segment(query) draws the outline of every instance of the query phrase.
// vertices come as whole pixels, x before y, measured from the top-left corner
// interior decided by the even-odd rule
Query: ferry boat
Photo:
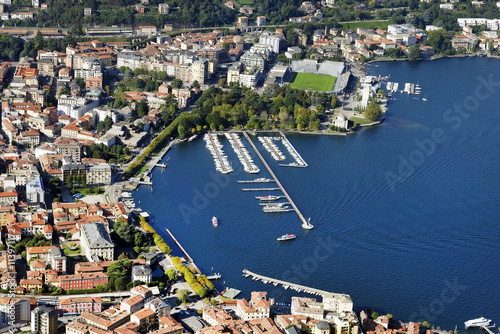
[[[277,241],[284,241],[296,239],[296,235],[292,234],[286,234],[282,236],[278,238],[277,237]]]
[[[272,201],[277,200],[281,198],[280,196],[270,195],[266,195],[268,196],[256,196],[255,198],[260,200],[263,201]]]
[[[481,317],[479,318],[470,320],[465,322],[465,327],[466,329],[470,327],[486,327],[490,325],[491,321],[490,319],[487,319],[483,317]]]
[[[216,217],[214,215],[212,218],[212,223],[214,227],[217,227],[218,225],[218,221]]]

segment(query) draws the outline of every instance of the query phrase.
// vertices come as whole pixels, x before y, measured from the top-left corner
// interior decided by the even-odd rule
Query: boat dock
[[[215,273],[215,274],[208,276],[207,277],[208,280],[216,280],[221,279],[221,274],[219,273]]]
[[[180,141],[177,139],[175,139],[172,141],[163,149],[160,152],[156,157],[152,158],[149,164],[149,167],[145,174],[146,176],[150,174],[155,167],[165,167],[168,165],[166,164],[161,164],[160,162],[168,151]]]
[[[199,268],[195,265],[194,261],[189,255],[179,242],[177,240],[171,232],[166,228],[165,230],[183,253],[190,263],[192,267],[194,267],[197,273],[200,274],[201,274],[201,272]]]
[[[489,328],[492,327],[496,327],[494,326],[481,325],[478,327],[486,331],[490,334],[496,334]]]
[[[244,135],[254,150],[264,166],[275,181],[277,185],[281,190],[283,194],[294,210],[302,223],[302,228],[307,227],[312,228],[312,226],[305,218],[301,213],[298,208],[293,201],[274,173],[260,153],[250,137],[247,132],[244,132]]]
[[[216,170],[224,174],[228,173],[233,172],[233,168],[230,165],[228,161],[226,156],[223,151],[223,147],[218,140],[217,135],[209,133],[204,135],[204,139],[206,143],[206,146],[209,150],[214,160],[216,166]]]
[[[262,206],[270,206],[271,204],[284,205],[288,205],[291,203],[287,202],[260,202],[259,205]]]
[[[280,190],[280,188],[244,188],[241,190],[246,191],[273,191]]]
[[[244,269],[243,274],[247,277],[252,277],[253,280],[260,280],[264,282],[270,283],[276,285],[274,286],[280,285],[286,289],[292,289],[301,292],[322,296],[326,294],[330,294],[330,292],[313,288],[298,284],[292,283],[277,279],[268,277],[254,273],[248,270]],[[344,295],[347,296],[349,295]]]
[[[264,147],[271,155],[276,161],[284,161],[287,159],[286,158],[281,151],[273,142],[273,137],[258,137],[258,140],[262,143]]]
[[[252,174],[256,174],[260,172],[260,169],[255,165],[246,148],[242,142],[239,135],[231,132],[229,133],[225,133],[226,138],[229,140],[232,147],[234,151],[237,155],[244,168],[245,172]]]
[[[241,184],[248,183],[266,183],[275,182],[274,180],[268,179],[263,179],[261,180],[257,179],[255,180],[239,180],[236,182]]]
[[[282,137],[282,141],[284,145],[295,160],[295,163],[287,164],[280,164],[280,166],[297,167],[307,167],[308,165],[298,152],[294,147],[289,141],[285,134],[281,131],[279,131],[279,132]]]

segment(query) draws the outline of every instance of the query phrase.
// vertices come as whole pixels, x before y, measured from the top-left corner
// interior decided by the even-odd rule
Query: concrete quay
[[[305,218],[301,213],[298,208],[295,204],[278,179],[257,148],[251,139],[247,132],[242,132],[252,147],[259,158],[274,180],[275,180],[276,184],[280,189],[298,216],[302,223],[302,227],[306,229],[311,229],[312,226]]]
[[[250,277],[258,279],[262,281],[267,281],[273,284],[282,285],[282,287],[287,287],[293,290],[299,291],[304,290],[303,292],[306,293],[323,296],[326,294],[331,294],[331,292],[326,291],[309,287],[303,285],[292,283],[277,279],[257,274],[245,269],[242,272]]]

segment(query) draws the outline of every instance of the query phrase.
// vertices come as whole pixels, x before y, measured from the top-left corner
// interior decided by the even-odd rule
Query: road
[[[92,296],[92,297],[111,298],[129,297],[132,293],[129,291],[125,291],[121,292],[107,292],[101,293],[83,294],[61,295],[62,296],[42,295],[25,295],[25,297],[40,299],[55,298],[55,297],[60,298],[80,298]],[[1,297],[9,298],[9,294],[0,294]]]

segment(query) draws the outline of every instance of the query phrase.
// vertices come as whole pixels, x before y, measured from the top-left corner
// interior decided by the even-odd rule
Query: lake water
[[[350,294],[356,309],[371,307],[380,313],[390,313],[400,320],[426,321],[446,329],[463,328],[463,321],[482,316],[500,322],[500,232],[499,228],[500,208],[500,72],[497,59],[473,58],[411,63],[406,62],[382,63],[366,66],[367,74],[387,76],[403,90],[405,82],[418,83],[422,88],[422,96],[411,96],[395,93],[384,124],[347,137],[292,135],[287,137],[310,166],[306,168],[279,167],[253,136],[255,143],[305,217],[310,217],[315,229],[303,231],[296,213],[264,214],[254,196],[265,193],[243,192],[236,180],[270,176],[247,144],[261,170],[257,176],[244,173],[227,140],[220,138],[236,172],[226,176],[216,173],[213,161],[202,140],[178,145],[166,155],[171,161],[164,173],[157,169],[153,172],[154,191],[143,185],[133,195],[141,208],[152,213],[153,226],[171,243],[164,229],[169,228],[202,270],[208,274],[212,271],[222,273],[223,280],[216,285],[218,289],[228,286],[243,290],[242,296],[247,298],[252,290],[266,290],[280,302],[287,302],[294,293],[242,277],[242,269],[330,291]],[[280,244],[276,238],[286,233],[295,233],[298,239]],[[219,228],[212,227],[210,218],[215,215],[219,220]]]

